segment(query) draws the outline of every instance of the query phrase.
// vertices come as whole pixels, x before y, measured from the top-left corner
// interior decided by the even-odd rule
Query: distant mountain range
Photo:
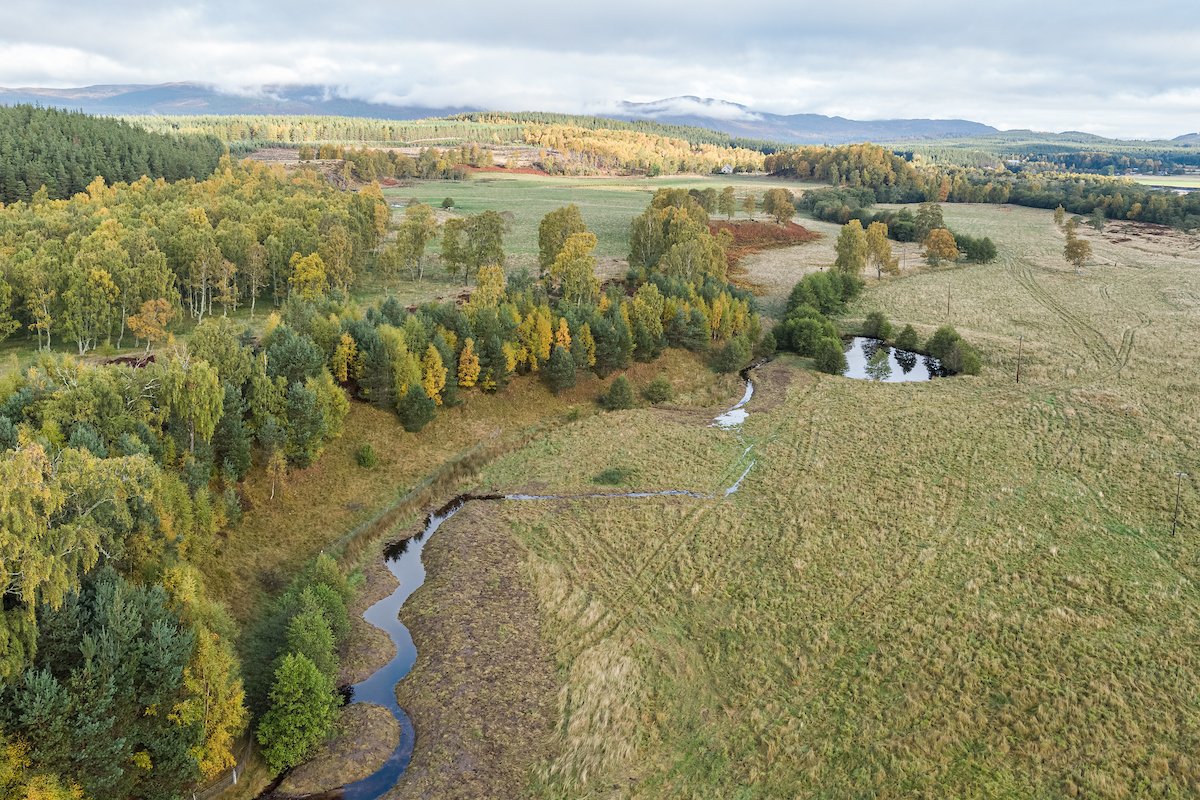
[[[815,114],[782,115],[755,111],[745,106],[721,100],[685,96],[644,103],[623,102],[612,116],[621,119],[652,119],[659,122],[711,128],[740,137],[793,143],[834,144],[853,142],[959,138],[995,134],[999,129],[981,123],[959,119],[897,119],[861,121]]]
[[[40,88],[0,88],[0,105],[28,103],[65,108],[103,115],[267,114],[288,115],[335,115],[407,120],[491,109],[472,107],[444,107],[402,106],[350,98],[334,87],[315,85],[264,86],[252,92],[238,93],[194,81],[151,85],[105,85],[62,89]],[[991,126],[963,119],[897,119],[862,121],[816,114],[782,115],[759,111],[727,101],[685,95],[646,103],[627,102],[595,106],[590,113],[625,120],[651,120],[662,123],[702,127],[745,138],[798,144],[836,144],[867,141],[893,142],[984,137],[1002,132]],[[1182,144],[1200,144],[1200,132],[1177,137],[1174,142]],[[1072,140],[1083,137],[1106,140],[1086,134],[1072,134]]]
[[[264,86],[254,93],[233,93],[202,83],[183,82],[152,85],[105,85],[60,89],[38,88],[0,88],[0,105],[29,103],[63,108],[101,115],[243,115],[266,114],[291,115],[330,115],[400,119],[414,119],[480,110],[476,108],[435,108],[378,104],[343,96],[331,87],[315,85]]]

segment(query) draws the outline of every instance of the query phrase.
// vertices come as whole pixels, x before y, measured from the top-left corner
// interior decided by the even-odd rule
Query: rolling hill
[[[666,123],[712,128],[735,136],[800,144],[837,144],[866,141],[958,138],[993,134],[999,132],[996,128],[976,122],[959,119],[898,119],[863,121],[813,114],[782,115],[755,111],[742,105],[714,99],[685,96],[644,103],[623,102],[612,116],[621,119],[651,119]]]

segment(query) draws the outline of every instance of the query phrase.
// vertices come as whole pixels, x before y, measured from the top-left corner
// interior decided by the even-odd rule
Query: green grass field
[[[1200,538],[1197,398],[1200,394],[1200,241],[1183,236],[1090,235],[1097,255],[1080,276],[1061,260],[1062,237],[1047,212],[1005,207],[946,206],[947,221],[958,230],[993,236],[1001,253],[997,263],[918,272],[870,286],[851,317],[876,308],[926,334],[949,320],[985,354],[984,374],[917,384],[874,384],[821,375],[786,357],[763,369],[742,437],[710,428],[703,414],[644,408],[576,423],[494,463],[480,479],[488,487],[578,493],[595,472],[612,466],[631,470],[645,487],[720,488],[736,478],[743,441],[754,444],[757,463],[738,493],[726,499],[584,500],[492,506],[486,524],[507,530],[526,555],[519,571],[537,592],[541,633],[555,655],[558,724],[513,796],[581,797],[1187,797],[1200,791],[1200,648]],[[453,546],[466,517],[450,521],[427,552]],[[1179,532],[1170,536],[1177,469],[1185,471]],[[477,653],[453,665],[465,677],[498,653]],[[1018,348],[1023,354],[1022,382],[1013,382]],[[457,757],[468,763],[475,753],[468,741]],[[418,749],[414,769],[436,756]]]
[[[645,210],[653,191],[663,187],[700,188],[734,186],[740,199],[751,192],[760,198],[767,188],[782,186],[797,191],[807,184],[758,176],[676,176],[653,178],[624,177],[568,178],[488,172],[476,173],[468,180],[460,182],[434,181],[414,181],[408,185],[385,189],[385,195],[390,203],[405,203],[412,198],[438,207],[446,196],[455,201],[454,214],[465,215],[492,209],[510,215],[510,229],[505,238],[510,268],[536,267],[538,226],[546,213],[571,202],[579,206],[585,222],[598,239],[596,254],[602,260],[624,259],[628,256],[630,220]],[[399,216],[403,209],[392,209]]]
[[[1172,175],[1160,176],[1142,175],[1126,176],[1135,182],[1146,185],[1182,188],[1200,189],[1200,174],[1192,174],[1188,175]]]

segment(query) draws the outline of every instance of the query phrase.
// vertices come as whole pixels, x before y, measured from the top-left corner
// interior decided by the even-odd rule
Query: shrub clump
[[[839,331],[829,316],[842,312],[847,303],[860,293],[863,283],[855,276],[839,271],[830,271],[806,275],[795,286],[789,296],[784,319],[773,331],[778,348],[789,350],[803,356],[813,358],[817,369],[832,374],[842,374],[847,366]]]
[[[891,324],[881,312],[877,311],[873,311],[868,313],[864,322],[862,330],[864,336],[884,340],[889,339],[892,333],[893,329]]]
[[[812,356],[817,369],[828,374],[840,375],[844,373],[848,365],[840,339],[823,338],[819,341]]]
[[[671,384],[665,376],[660,375],[651,381],[643,390],[643,395],[648,402],[656,404],[670,401],[673,397],[673,388]]]
[[[592,482],[599,485],[615,486],[629,484],[635,473],[633,469],[625,467],[610,467],[603,470],[591,478]]]
[[[368,443],[364,443],[357,448],[355,455],[356,461],[359,466],[368,469],[374,468],[378,462],[378,457],[372,445]]]
[[[722,347],[714,351],[712,359],[712,368],[719,373],[729,373],[737,371],[747,364],[750,359],[752,348],[750,342],[743,336],[739,335],[733,337]]]
[[[981,369],[981,360],[978,352],[961,337],[952,326],[941,326],[930,338],[926,344],[926,352],[938,359],[944,369],[956,374],[978,375]]]
[[[625,376],[619,376],[612,383],[607,392],[601,395],[600,402],[605,409],[612,411],[630,409],[634,407],[635,401],[631,384]]]

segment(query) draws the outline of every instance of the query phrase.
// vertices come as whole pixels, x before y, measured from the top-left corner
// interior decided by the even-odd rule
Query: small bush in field
[[[357,464],[361,467],[368,469],[374,468],[378,462],[377,454],[371,444],[367,443],[360,446],[356,451],[355,455]]]

